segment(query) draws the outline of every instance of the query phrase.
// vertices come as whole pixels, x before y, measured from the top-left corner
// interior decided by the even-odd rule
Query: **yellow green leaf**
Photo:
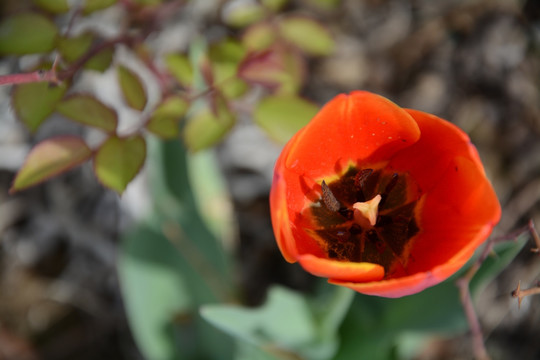
[[[85,0],[83,10],[85,14],[100,10],[107,8],[111,6],[117,2],[117,0]]]
[[[69,38],[60,38],[58,42],[58,50],[62,56],[62,59],[68,62],[73,62],[79,58],[89,50],[91,46],[94,39],[94,35],[90,33],[84,33],[77,36]]]
[[[70,10],[69,9],[69,5],[67,0],[34,0],[34,3],[41,8],[52,13],[57,14],[65,13]]]
[[[118,68],[118,74],[120,86],[125,99],[128,105],[134,109],[142,111],[146,105],[147,99],[146,93],[141,80],[133,71],[124,66],[120,65]]]
[[[271,138],[280,143],[285,143],[299,130],[308,123],[318,110],[318,106],[308,101],[296,96],[269,96],[262,100],[257,106],[254,112],[254,120]]]
[[[229,6],[225,9],[223,16],[225,23],[231,26],[236,27],[243,27],[249,25],[258,21],[262,19],[265,15],[265,9],[254,1],[252,2],[236,3]]]
[[[103,129],[108,132],[113,132],[116,130],[117,122],[117,114],[115,110],[107,106],[92,96],[80,94],[68,96],[57,105],[57,111],[70,119],[83,124]]]
[[[181,85],[185,87],[189,87],[193,80],[193,70],[190,62],[187,56],[178,54],[169,54],[165,56],[164,60],[168,70],[174,77],[178,82]]]
[[[48,52],[54,50],[56,39],[58,34],[58,30],[54,23],[45,16],[35,13],[22,13],[4,18],[0,23],[0,55],[6,55],[10,54],[17,55],[22,55]]]
[[[259,51],[264,50],[270,47],[274,42],[277,38],[276,28],[271,24],[267,22],[260,22],[252,25],[246,30],[242,37],[242,42],[246,48],[252,51]]]
[[[66,90],[66,84],[52,85],[46,82],[31,83],[21,84],[14,86],[11,98],[14,111],[18,119],[26,125],[31,132],[35,132],[41,124],[54,110],[57,104],[62,98]]]
[[[154,111],[146,125],[147,130],[165,139],[173,138],[179,136],[179,122],[185,114],[189,106],[189,102],[178,96],[174,96],[164,100]]]
[[[10,193],[24,189],[37,184],[59,174],[69,170],[87,160],[92,156],[92,151],[81,138],[73,136],[61,136],[45,140],[35,145],[28,155],[23,165],[17,174],[13,184],[10,190]]]
[[[107,48],[100,51],[86,62],[84,66],[85,69],[93,70],[103,72],[108,69],[112,61],[114,53],[114,48]]]
[[[101,183],[105,186],[121,194],[141,169],[146,157],[146,141],[140,134],[128,137],[122,137],[111,136],[100,146],[94,158],[94,172]]]
[[[310,18],[298,16],[291,16],[283,19],[279,24],[279,30],[282,37],[309,55],[313,55],[317,56],[330,54],[333,50],[334,46],[334,42],[328,30],[318,22]]]

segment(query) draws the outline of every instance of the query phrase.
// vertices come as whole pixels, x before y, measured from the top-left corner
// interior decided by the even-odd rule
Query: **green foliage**
[[[189,106],[189,103],[181,97],[173,96],[165,100],[160,104],[156,108],[149,119],[146,125],[147,130],[165,139],[168,139],[178,137],[180,130],[179,123],[187,111]]]
[[[254,112],[254,120],[274,140],[281,143],[285,143],[299,130],[308,123],[313,116],[317,113],[318,107],[314,104],[297,96],[270,96],[260,102]]]
[[[0,22],[0,55],[20,55],[49,52],[53,50],[57,39],[58,30],[54,23],[45,16],[35,13],[23,13],[7,17]]]
[[[124,98],[129,106],[136,110],[142,111],[146,105],[147,101],[147,98],[145,90],[141,80],[133,71],[128,68],[124,66],[120,65],[117,70],[118,72],[118,79]]]
[[[34,3],[41,8],[52,13],[58,14],[65,13],[69,11],[69,7],[68,0],[33,0]]]
[[[187,56],[178,54],[168,54],[164,59],[166,65],[169,72],[175,77],[176,81],[181,85],[185,87],[189,87],[193,80],[193,70],[190,62]]]
[[[332,52],[334,44],[330,35],[325,27],[312,19],[296,16],[291,16],[282,20],[279,24],[280,32],[284,39],[290,42],[308,54],[317,56],[324,55],[328,55]]]
[[[78,94],[74,94],[64,99],[59,103],[57,105],[56,110],[61,114],[77,122],[102,129],[108,132],[113,132],[116,130],[117,122],[117,115],[115,110],[107,106],[97,99],[90,95]]]
[[[16,177],[10,190],[10,192],[18,191],[37,184],[60,173],[64,172],[78,165],[87,160],[91,157],[92,152],[83,140],[77,137],[71,136],[62,136],[53,138],[43,141],[34,147],[27,157],[25,162]]]
[[[61,37],[58,42],[58,50],[62,56],[62,58],[68,62],[73,62],[78,59],[86,53],[90,48],[94,40],[95,36],[91,33],[84,33],[77,36],[69,38],[70,37]]]
[[[35,132],[46,118],[55,110],[56,106],[62,98],[67,89],[66,84],[52,85],[46,82],[36,82],[17,85],[13,88],[12,97],[12,106],[18,119],[26,125],[31,132]]]
[[[138,134],[130,137],[122,138],[114,136],[109,137],[99,148],[94,158],[94,170],[97,177],[103,185],[121,194],[129,183],[137,174],[144,163],[146,156],[146,143],[144,138]]]
[[[111,6],[117,2],[117,0],[83,0],[84,2],[83,10],[85,14],[88,14],[93,12],[96,11],[105,9]]]

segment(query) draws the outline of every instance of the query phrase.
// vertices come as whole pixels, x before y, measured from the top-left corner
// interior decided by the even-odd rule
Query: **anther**
[[[341,206],[340,202],[338,201],[324,180],[323,180],[321,184],[322,194],[322,198],[325,205],[329,210],[333,212],[337,212],[340,210]]]

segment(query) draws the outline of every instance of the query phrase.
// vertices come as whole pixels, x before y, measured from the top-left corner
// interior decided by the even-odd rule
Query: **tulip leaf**
[[[147,359],[231,359],[233,350],[231,339],[199,317],[198,309],[201,304],[214,303],[219,300],[225,301],[229,298],[232,284],[229,267],[220,244],[201,218],[188,175],[188,153],[179,140],[160,141],[149,137],[149,153],[148,176],[153,203],[150,218],[127,234],[122,241],[119,271],[121,286],[134,338]],[[159,281],[154,277],[164,273],[165,280]],[[146,276],[141,274],[146,273],[147,269],[151,272]]]
[[[279,348],[292,350],[297,347],[308,344],[314,341],[316,336],[315,323],[304,297],[297,293],[278,287],[274,287],[269,291],[266,303],[261,308],[251,309],[233,305],[206,305],[201,310],[202,317],[222,330],[251,344],[262,346],[274,346]]]
[[[308,123],[317,112],[319,108],[314,104],[297,96],[269,96],[259,102],[254,112],[254,121],[273,139],[281,143],[285,143],[299,130]]]
[[[175,319],[182,317],[189,319],[193,300],[187,288],[179,262],[178,250],[163,235],[160,231],[147,224],[140,224],[124,236],[121,243],[118,266],[120,282],[130,326],[139,348],[146,359],[174,359],[177,352],[175,341]]]
[[[85,14],[88,14],[92,12],[105,9],[111,6],[117,2],[117,0],[84,0],[84,3],[83,10]]]
[[[333,50],[334,46],[334,42],[330,34],[326,28],[318,22],[310,18],[298,16],[291,16],[282,20],[279,24],[279,29],[281,36],[306,53],[315,56],[329,55]]]
[[[189,60],[185,55],[175,54],[168,54],[164,59],[166,65],[168,70],[178,83],[184,87],[188,87],[192,84],[193,78],[193,69],[191,64]]]
[[[141,80],[133,71],[128,68],[124,66],[120,65],[118,68],[118,76],[121,89],[123,94],[126,101],[129,106],[136,110],[142,111],[146,105],[147,101],[146,93]]]
[[[12,102],[12,106],[17,117],[20,121],[24,123],[31,132],[35,132],[46,118],[52,114],[57,104],[62,98],[67,89],[66,84],[52,85],[47,82],[36,82],[32,83],[21,84],[14,86],[11,98]]]
[[[53,50],[55,46],[58,30],[55,24],[45,16],[35,13],[22,13],[4,18],[0,23],[0,55],[22,55],[38,53],[45,53]]]
[[[10,192],[18,191],[37,184],[59,174],[69,170],[89,159],[92,155],[92,151],[81,138],[73,136],[62,136],[51,138],[43,141],[34,146],[28,155],[23,165],[17,174],[12,186]]]
[[[80,94],[76,94],[63,99],[57,106],[57,111],[61,114],[69,118],[74,121],[87,125],[102,129],[108,132],[113,132],[116,130],[117,122],[117,115],[115,110],[107,106],[93,96]]]
[[[77,36],[69,38],[60,38],[58,44],[58,50],[62,56],[63,60],[69,62],[73,62],[78,59],[87,52],[90,48],[94,39],[94,35],[90,33],[84,33]]]
[[[174,96],[164,100],[161,104],[160,103],[151,115],[149,120],[146,124],[146,129],[164,139],[173,138],[179,136],[179,123],[188,109],[189,103],[181,97],[177,96]]]
[[[144,138],[138,134],[130,137],[122,138],[114,136],[109,137],[98,149],[94,159],[94,171],[97,177],[103,185],[121,194],[129,183],[137,174],[144,163],[146,156],[146,143]]]
[[[68,0],[33,0],[34,3],[41,8],[52,13],[56,14],[60,14],[65,13],[69,11],[69,7]]]

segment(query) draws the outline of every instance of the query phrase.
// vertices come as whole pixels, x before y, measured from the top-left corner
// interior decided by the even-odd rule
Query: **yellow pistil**
[[[378,213],[378,207],[381,200],[381,195],[379,194],[370,200],[365,202],[357,202],[353,205],[354,213],[354,219],[356,223],[363,227],[372,227],[376,224]]]

